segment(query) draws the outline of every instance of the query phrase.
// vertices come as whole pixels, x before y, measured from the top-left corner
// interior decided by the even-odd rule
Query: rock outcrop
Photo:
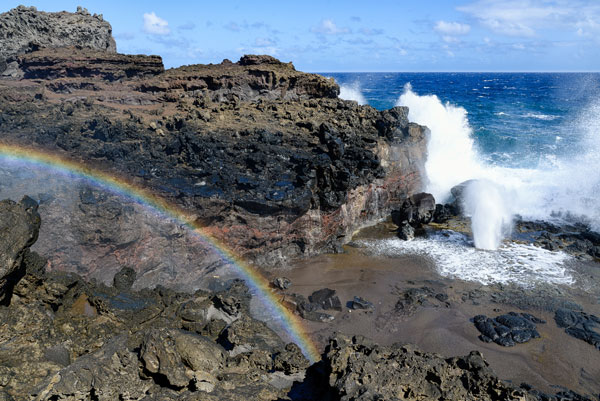
[[[426,148],[426,128],[407,121],[408,109],[401,107],[380,111],[336,98],[340,87],[331,79],[296,71],[291,63],[283,63],[269,56],[244,56],[236,64],[226,60],[222,64],[186,66],[163,72],[159,57],[119,55],[109,46],[103,51],[93,40],[89,47],[65,48],[63,42],[16,56],[15,61],[25,78],[0,80],[0,133],[4,141],[49,152],[127,179],[136,185],[154,193],[197,217],[197,222],[242,257],[266,265],[278,264],[283,260],[337,250],[357,228],[388,215],[392,207],[420,189]],[[34,11],[12,10],[9,15],[28,15]]]
[[[5,304],[9,302],[13,288],[18,281],[25,273],[25,265],[23,261],[28,255],[29,249],[35,242],[38,236],[40,225],[40,217],[37,211],[37,203],[28,197],[24,197],[19,204],[9,200],[0,201],[0,232],[2,236],[2,240],[0,243],[0,304]]]
[[[329,382],[339,400],[440,400],[536,400],[534,396],[529,395],[525,390],[515,388],[497,379],[479,352],[472,352],[466,357],[444,358],[440,355],[423,352],[411,345],[394,345],[390,347],[379,346],[363,338],[338,336],[330,340],[325,361],[330,371]]]
[[[16,60],[17,56],[42,48],[56,48],[74,46],[116,53],[116,44],[112,36],[112,26],[103,19],[102,15],[92,15],[85,9],[79,7],[76,13],[61,12],[55,13],[48,13],[39,11],[34,7],[20,6],[7,12],[0,14],[0,75],[17,77],[22,75]]]

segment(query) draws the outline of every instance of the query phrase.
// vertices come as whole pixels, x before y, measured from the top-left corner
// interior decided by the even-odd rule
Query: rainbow
[[[179,207],[170,203],[129,180],[98,170],[56,154],[29,148],[19,145],[0,144],[0,160],[9,161],[16,161],[39,167],[48,168],[61,173],[78,177],[123,196],[127,197],[161,215],[178,221],[213,247],[223,260],[236,268],[246,283],[272,315],[278,318],[280,324],[292,341],[298,345],[304,354],[312,363],[320,360],[320,354],[316,345],[307,333],[300,318],[285,307],[281,302],[278,296],[270,288],[269,280],[254,268],[235,254],[229,247],[209,233],[205,228],[196,223],[194,217]]]

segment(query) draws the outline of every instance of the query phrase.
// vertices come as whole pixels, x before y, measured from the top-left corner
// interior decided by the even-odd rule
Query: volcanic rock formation
[[[4,255],[22,255],[23,274],[14,281],[7,305],[0,305],[0,394],[0,400],[169,400],[414,400],[437,399],[496,400],[501,399],[540,400],[588,400],[567,390],[554,397],[542,394],[527,386],[517,388],[498,379],[477,351],[465,357],[446,358],[435,354],[425,353],[410,345],[378,346],[366,339],[337,336],[331,339],[321,362],[310,365],[296,344],[286,344],[267,326],[249,315],[249,292],[241,281],[232,281],[225,290],[214,292],[179,293],[163,287],[134,291],[129,288],[136,275],[126,266],[115,277],[114,286],[85,282],[77,274],[45,271],[46,259],[29,249],[36,237],[40,220],[29,197],[20,202],[0,201],[0,226],[4,227],[0,242],[0,272],[13,265],[15,258]],[[21,236],[29,240],[15,242]]]
[[[426,148],[426,129],[407,120],[408,109],[400,107],[382,111],[337,98],[339,88],[332,79],[296,71],[292,63],[283,63],[269,56],[244,56],[236,64],[226,60],[220,64],[187,66],[164,71],[159,57],[115,54],[110,39],[98,40],[110,34],[110,26],[97,17],[91,17],[82,12],[74,15],[65,12],[51,15],[61,21],[45,35],[37,33],[39,46],[13,50],[9,53],[24,78],[0,80],[0,135],[2,142],[54,154],[119,177],[145,189],[196,216],[196,223],[206,227],[208,232],[244,258],[269,266],[283,260],[338,250],[352,232],[363,225],[388,215],[392,207],[420,189]],[[39,26],[50,16],[19,8],[3,15],[4,33],[25,29],[34,19]],[[88,46],[80,42],[51,40],[52,36],[76,38],[59,32],[73,18],[92,18],[95,23],[83,24],[90,30]],[[111,266],[111,273],[100,279],[108,283],[117,266]],[[138,273],[149,267],[131,265]],[[46,243],[45,227],[40,243]],[[92,261],[86,268],[97,270]]]

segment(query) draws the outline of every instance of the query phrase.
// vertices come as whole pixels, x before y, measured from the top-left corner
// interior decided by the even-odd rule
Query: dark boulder
[[[555,312],[555,320],[558,326],[565,329],[566,333],[572,336],[588,343],[600,350],[600,318],[596,316],[580,311],[561,308]]]
[[[392,211],[392,219],[395,224],[399,226],[404,222],[408,222],[412,227],[419,227],[424,224],[428,224],[432,221],[436,208],[436,204],[433,195],[426,193],[418,193],[406,199],[399,210]]]
[[[342,311],[342,305],[340,301],[338,296],[335,295],[336,291],[328,288],[323,288],[325,289],[318,290],[314,292],[308,297],[310,302],[319,305],[322,309],[327,310],[331,310]]]
[[[125,266],[113,277],[113,285],[117,290],[121,291],[125,291],[129,290],[135,281],[136,277],[136,272],[130,267]]]
[[[414,227],[409,224],[408,222],[404,221],[399,226],[397,232],[398,237],[403,240],[408,241],[406,240],[411,240],[415,238],[415,231]]]
[[[494,319],[486,317],[485,315],[478,315],[473,318],[475,326],[481,334],[479,337],[483,342],[494,342],[503,346],[513,346],[518,343],[523,343],[535,338],[539,338],[540,336],[536,329],[536,324],[544,323],[546,322],[530,314],[524,313],[509,312],[508,314],[500,315]]]

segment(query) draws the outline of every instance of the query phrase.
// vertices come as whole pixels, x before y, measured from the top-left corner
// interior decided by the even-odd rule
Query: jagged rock
[[[446,358],[436,354],[425,353],[409,345],[394,345],[390,347],[378,346],[361,337],[350,338],[339,335],[330,340],[326,351],[325,362],[329,370],[329,383],[339,400],[423,400],[427,399],[466,400],[535,400],[524,390],[515,388],[498,380],[480,353],[475,351],[464,357]]]
[[[0,15],[0,61],[4,59],[4,69],[0,63],[0,74],[6,72],[7,64],[14,62],[16,56],[42,47],[55,48],[74,46],[84,47],[109,52],[116,52],[116,45],[112,35],[111,25],[103,19],[101,15],[91,16],[87,11],[79,10],[75,13],[62,12],[48,13],[39,11],[34,7],[20,6]]]
[[[319,307],[325,310],[331,310],[342,311],[342,305],[339,297],[335,295],[336,291],[328,288],[323,288],[325,289],[318,290],[312,293],[308,298],[311,303],[319,305]]]
[[[24,274],[25,267],[22,262],[28,251],[30,246],[34,244],[38,237],[40,226],[40,217],[37,211],[38,207],[37,203],[28,197],[25,197],[18,203],[8,200],[0,201],[0,231],[3,237],[0,243],[0,304],[4,304],[9,303],[13,287]]]
[[[287,374],[294,374],[309,367],[309,362],[303,355],[299,347],[293,343],[288,343],[283,351],[276,355],[274,361],[274,368]]]
[[[574,337],[584,341],[594,346],[600,351],[600,318],[596,316],[580,311],[561,308],[555,311],[555,320],[558,326],[565,329],[566,333]]]
[[[284,277],[278,277],[273,280],[272,284],[277,288],[281,290],[286,290],[291,287],[292,283],[291,282],[288,278]]]
[[[473,318],[474,325],[482,334],[478,337],[485,342],[493,342],[503,346],[513,346],[518,343],[523,343],[535,338],[539,338],[540,336],[536,329],[536,324],[544,323],[546,322],[530,314],[511,312],[492,319],[482,315],[478,315]]]

